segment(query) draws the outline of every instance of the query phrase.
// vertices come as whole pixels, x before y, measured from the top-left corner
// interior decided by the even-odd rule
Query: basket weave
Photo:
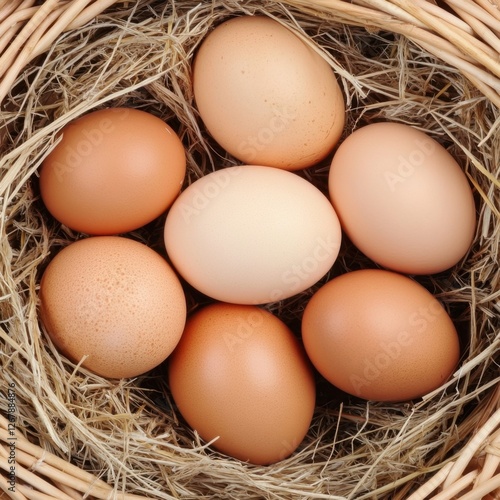
[[[425,0],[295,0],[265,3],[228,1],[182,10],[183,2],[90,0],[0,1],[0,96],[2,122],[0,126],[0,208],[2,215],[2,274],[0,348],[0,498],[26,499],[139,498],[285,498],[435,499],[491,500],[500,498],[500,376],[498,368],[500,345],[500,275],[498,271],[500,232],[500,6],[499,0],[447,0],[437,3]],[[120,30],[123,45],[151,28],[144,20],[148,12],[164,19],[163,28],[175,32],[177,20],[192,20],[193,37],[200,41],[210,25],[197,26],[199,11],[210,17],[212,8],[232,14],[263,13],[282,18],[310,43],[309,33],[326,33],[329,26],[344,26],[347,38],[361,32],[395,34],[392,43],[405,39],[424,54],[427,71],[462,75],[465,80],[459,118],[438,116],[444,132],[452,121],[465,124],[472,111],[466,102],[474,102],[476,116],[482,116],[491,129],[481,137],[470,133],[470,142],[489,149],[480,163],[465,143],[452,146],[476,173],[468,175],[479,195],[481,217],[474,256],[478,273],[442,281],[455,287],[454,298],[469,305],[473,313],[467,317],[483,349],[470,345],[468,355],[447,388],[447,403],[439,406],[440,393],[428,395],[438,413],[425,417],[441,427],[435,438],[446,434],[446,448],[439,453],[420,429],[425,407],[394,409],[361,404],[322,409],[312,431],[316,445],[322,432],[330,442],[343,433],[351,439],[351,463],[362,470],[359,481],[337,494],[323,476],[335,472],[335,457],[308,470],[308,464],[314,462],[314,449],[302,461],[292,459],[265,470],[229,461],[222,462],[174,417],[165,417],[170,411],[168,396],[148,398],[162,386],[141,379],[143,397],[138,399],[130,382],[101,382],[63,360],[41,334],[36,314],[36,266],[41,270],[50,253],[49,245],[57,246],[78,236],[70,232],[58,233],[44,225],[30,181],[50,147],[55,131],[88,108],[113,103],[127,103],[127,93],[147,87],[149,93],[173,106],[173,114],[188,116],[179,120],[185,139],[197,152],[189,155],[191,180],[211,169],[211,160],[197,156],[201,130],[190,106],[189,83],[180,77],[168,80],[168,74],[190,59],[196,44],[186,39],[185,60],[170,60],[157,76],[100,89],[82,87],[83,97],[65,95],[65,75],[60,75],[60,91],[46,94],[44,107],[37,109],[30,88],[41,88],[49,76],[43,63],[52,59],[55,46],[76,30],[101,19],[103,41],[108,30]],[[401,453],[400,474],[394,464],[393,480],[382,484],[375,479],[380,450],[373,449],[373,458],[365,470],[355,445],[357,433],[365,432],[370,410],[387,419],[378,428],[403,415],[407,420],[387,442],[412,437],[416,456],[428,458],[411,471],[413,455]],[[106,414],[104,406],[84,420],[82,416],[66,422],[63,418],[71,391],[84,391],[99,384],[110,398],[132,398],[119,406],[134,411],[129,416]],[[140,444],[124,462],[92,455],[109,439],[99,431],[98,419],[115,419]],[[9,491],[9,446],[13,442],[9,432],[9,387],[16,387],[16,491]],[[349,75],[348,69],[334,58],[329,60],[342,78],[349,103],[357,102],[353,94],[365,95],[371,91]],[[67,378],[62,392],[46,386],[46,370],[38,364],[42,358]],[[287,467],[299,479],[301,467],[305,472],[302,483],[281,485]],[[131,104],[159,111],[159,105],[133,97]],[[424,100],[420,112],[432,115],[432,97]],[[120,29],[109,21],[115,11],[125,20]],[[52,117],[38,129],[36,113]],[[34,377],[25,379],[14,370],[22,366]],[[154,465],[142,473],[140,468],[146,459]],[[155,85],[160,77],[171,82],[163,86]],[[446,300],[446,286],[436,288]],[[473,293],[480,286],[489,293]],[[402,81],[393,81],[397,93]],[[140,455],[141,442],[148,455]],[[181,447],[187,448],[181,463]],[[455,386],[458,398],[450,396]],[[34,250],[37,244],[48,248]],[[176,441],[183,432],[183,443]]]

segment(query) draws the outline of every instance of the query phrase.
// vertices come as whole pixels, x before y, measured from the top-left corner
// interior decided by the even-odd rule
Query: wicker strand
[[[455,497],[466,488],[472,485],[478,474],[479,473],[475,470],[463,476],[459,479],[443,489],[440,493],[431,498],[433,500],[451,500]]]
[[[27,22],[23,28],[10,44],[6,51],[5,51],[0,58],[0,77],[11,68],[18,54],[22,47],[30,38],[33,33],[36,29],[59,2],[59,0],[48,0],[45,4],[35,11],[31,17],[29,22]],[[19,63],[24,65],[24,60]]]
[[[115,4],[117,0],[100,0],[90,5],[93,0],[78,0],[71,2],[62,2],[58,0],[48,0],[41,6],[25,11],[20,8],[17,12],[18,19],[30,19],[18,35],[14,37],[15,29],[9,28],[6,32],[6,37],[2,43],[6,45],[8,40],[14,39],[0,57],[0,102],[1,103],[24,67],[37,56],[45,52],[62,32],[84,24],[111,5]]]
[[[26,8],[17,10],[11,15],[6,19],[1,19],[0,15],[0,37],[7,39],[6,34],[12,29],[14,29],[16,33],[19,28],[19,24],[26,22],[33,18],[34,14],[38,11],[38,7],[33,7],[31,6]],[[10,43],[13,37],[9,37],[9,41]],[[11,47],[10,45],[9,50],[12,50]],[[2,71],[6,71],[5,67]]]
[[[500,20],[500,3],[497,1],[491,0],[476,0],[477,5],[478,5],[483,8],[486,12],[495,18],[495,19]]]
[[[434,491],[441,487],[441,492],[432,497],[432,500],[451,500],[458,494],[468,487],[472,487],[471,491],[460,497],[463,500],[480,500],[486,495],[500,488],[500,472],[498,468],[500,464],[500,429],[495,430],[500,424],[500,407],[493,414],[482,426],[473,438],[461,452],[457,460],[446,464],[432,477],[410,496],[407,500],[424,500]],[[483,466],[478,470],[474,470],[464,475],[464,471],[478,452],[482,446],[486,455]]]
[[[482,38],[495,50],[500,53],[500,40],[498,37],[497,33],[495,33],[484,24],[481,20],[477,19],[469,14],[463,11],[462,15],[463,19],[465,19],[474,30],[477,33],[481,33]]]
[[[403,22],[401,18],[396,18],[378,9],[378,0],[360,0],[355,3],[347,3],[342,0],[316,0],[312,1],[300,0],[286,0],[285,3],[295,6],[307,11],[319,11],[330,17],[334,11],[339,21],[351,24],[387,30],[400,34],[408,38],[428,52],[456,68],[467,78],[492,102],[500,109],[500,64],[498,58],[498,52],[484,42],[472,36],[473,31],[470,27],[466,30],[458,29],[455,23],[448,22],[448,14],[437,15],[436,10],[441,8],[437,7],[425,10],[420,8],[418,3],[406,0],[392,0],[384,2],[385,10],[389,10],[387,4],[396,3],[399,8],[417,18],[419,22],[414,24]],[[373,8],[366,6],[371,4]],[[394,14],[397,10],[391,10]],[[425,27],[421,28],[422,23]]]
[[[60,494],[60,500],[73,500],[68,495],[63,494],[55,487],[35,474],[16,463],[16,474],[17,480],[21,480],[28,484],[32,485],[40,491],[49,495],[56,497]],[[3,457],[0,457],[0,469],[7,471],[10,469],[10,465],[7,459]]]
[[[10,491],[8,482],[6,478],[0,474],[0,491],[4,491],[6,495],[13,500],[27,500],[26,496],[21,493],[18,491]]]
[[[439,487],[440,487],[446,478],[450,471],[453,466],[454,462],[450,462],[445,465],[428,481],[417,489],[407,500],[423,500],[429,496],[432,493]]]
[[[28,500],[59,500],[58,498],[38,491],[32,488],[25,485],[17,485],[18,490],[25,495]]]
[[[472,458],[477,452],[479,448],[483,445],[488,437],[496,427],[500,425],[500,409],[498,409],[488,420],[469,443],[462,451],[454,466],[451,470],[444,484],[444,488],[458,480],[461,476]]]
[[[20,9],[27,8],[35,4],[35,0],[15,0],[11,1],[7,0],[3,0],[0,4],[0,22],[12,15],[13,12]]]
[[[55,485],[74,500],[82,500],[84,499],[83,495],[76,490],[66,485],[56,481],[53,481]]]
[[[500,488],[500,473],[498,475],[483,483],[472,491],[463,495],[460,500],[480,500],[490,493],[494,492],[496,489]]]
[[[476,481],[480,484],[492,478],[500,466],[500,428],[491,438],[490,444],[486,446],[485,450],[486,456],[482,469]]]
[[[30,470],[35,471],[51,480],[70,488],[70,490],[89,494],[98,499],[107,500],[114,492],[111,486],[89,473],[50,453],[31,443],[21,435],[16,432],[16,475],[22,480],[34,486],[40,491],[49,495],[54,495],[61,500],[75,500],[75,495],[65,493],[63,489],[59,490],[43,479]],[[0,416],[0,440],[9,444],[9,435],[6,430],[8,423],[4,416]],[[146,497],[130,494],[116,493],[116,497],[122,500],[146,500]],[[2,448],[0,444],[0,469],[9,470],[9,465],[5,456],[5,449],[2,453]]]
[[[456,10],[455,11],[461,15],[465,13],[470,17],[480,21],[491,28],[497,35],[500,34],[500,17],[492,17],[491,12],[485,10],[474,3],[461,0],[446,0],[446,3]],[[497,9],[496,14],[500,15]]]
[[[498,37],[500,10],[492,4],[467,2],[463,0],[448,0],[447,4],[461,13],[462,19],[427,1],[391,0],[358,0],[356,4],[342,0],[322,0],[308,1],[306,5],[304,0],[285,1],[289,4],[336,14],[342,20],[351,24],[371,26],[394,31],[407,37],[441,59],[455,67],[474,83],[481,82],[480,89],[490,100],[500,107],[500,63],[498,59],[499,37]],[[77,0],[72,2],[48,0],[41,6],[32,8],[32,1],[14,4],[19,21],[30,19],[8,48],[3,51],[16,32],[16,28],[4,24],[0,29],[3,36],[0,40],[0,48],[3,52],[0,57],[0,66],[8,73],[3,75],[0,68],[0,104],[8,93],[15,80],[25,66],[34,58],[47,50],[60,33],[85,24],[107,8],[119,2],[115,0]],[[44,23],[45,33],[34,32],[49,15],[55,13],[50,23]],[[0,11],[0,18],[8,19],[8,13],[13,13],[13,5]],[[483,40],[475,37],[473,33],[479,33]],[[24,43],[26,49],[19,54]],[[450,44],[443,50],[444,43]],[[424,9],[422,3],[429,4]]]
[[[433,3],[428,2],[427,0],[414,0],[419,7],[433,15],[440,17],[442,20],[471,35],[473,35],[474,32],[470,25],[450,12],[444,10]]]

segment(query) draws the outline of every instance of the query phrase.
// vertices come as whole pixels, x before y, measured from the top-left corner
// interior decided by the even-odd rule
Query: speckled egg
[[[345,107],[344,98],[334,72],[318,48],[307,43],[282,23],[264,16],[239,16],[220,24],[203,41],[196,55],[193,67],[193,85],[196,104],[203,122],[214,139],[230,153],[244,163],[264,165],[293,170],[309,167],[323,159],[331,152],[342,133],[345,120]]]
[[[133,377],[146,372],[164,361],[174,349],[180,339],[186,320],[186,301],[182,287],[174,271],[163,257],[142,243],[127,238],[115,236],[98,236],[79,240],[68,245],[57,254],[49,264],[43,274],[40,286],[40,316],[46,331],[59,351],[76,363],[82,361],[82,365],[97,374],[109,378]]]

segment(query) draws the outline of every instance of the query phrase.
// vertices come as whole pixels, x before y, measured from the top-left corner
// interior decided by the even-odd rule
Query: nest
[[[500,375],[498,367],[500,342],[500,132],[498,50],[494,58],[488,44],[468,32],[499,33],[498,3],[455,1],[443,7],[427,2],[324,2],[233,0],[193,1],[147,0],[135,2],[30,2],[1,3],[0,18],[10,20],[0,25],[2,47],[0,149],[0,316],[0,428],[7,428],[12,417],[17,437],[17,462],[33,475],[18,476],[19,489],[12,498],[30,498],[40,476],[53,467],[72,479],[47,476],[52,498],[133,498],[302,499],[389,499],[424,498],[443,482],[456,488],[434,498],[456,498],[468,490],[475,500],[500,487],[499,472]],[[82,236],[57,223],[48,213],[40,200],[37,173],[61,128],[84,113],[105,107],[126,106],[148,111],[168,122],[178,133],[187,149],[188,169],[185,185],[213,170],[238,163],[206,134],[194,104],[191,82],[191,59],[205,35],[217,24],[235,15],[267,15],[292,28],[326,57],[338,75],[348,108],[344,137],[358,127],[375,121],[389,120],[412,125],[434,137],[459,161],[475,192],[478,222],[474,244],[461,262],[448,272],[416,278],[444,304],[459,330],[463,353],[456,373],[444,387],[414,402],[393,404],[365,401],[338,393],[319,379],[317,408],[307,437],[293,456],[271,466],[250,465],[217,453],[184,423],[171,398],[163,366],[135,379],[106,380],[61,357],[44,332],[38,317],[38,287],[42,271],[58,250]],[[300,334],[298,326],[306,301],[319,286],[339,273],[375,265],[345,241],[334,269],[312,289],[267,307]],[[162,236],[164,217],[128,235],[149,245],[166,257]],[[329,160],[301,173],[326,193]],[[189,311],[195,311],[207,299],[187,289]],[[446,22],[455,25],[454,35],[444,41],[438,28]],[[470,12],[472,7],[488,12],[486,3],[497,13],[484,17]],[[7,459],[8,445],[0,448],[0,462]],[[490,482],[490,489],[480,489],[478,477]],[[27,27],[26,35],[13,36],[22,26]],[[5,472],[0,487],[8,491]]]

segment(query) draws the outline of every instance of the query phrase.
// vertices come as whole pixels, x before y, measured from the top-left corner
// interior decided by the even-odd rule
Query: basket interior
[[[456,455],[498,405],[500,323],[498,254],[500,235],[500,114],[495,105],[455,68],[439,60],[403,36],[386,30],[347,25],[290,5],[259,1],[170,2],[151,1],[119,2],[83,26],[61,33],[50,48],[25,67],[4,100],[0,127],[1,265],[1,388],[14,383],[17,409],[17,426],[32,442],[99,476],[118,490],[161,498],[407,498],[411,490]],[[296,453],[282,462],[267,467],[247,465],[213,451],[186,425],[171,398],[163,366],[133,380],[106,380],[78,367],[60,355],[48,339],[38,319],[38,285],[43,270],[59,249],[83,236],[63,227],[48,214],[40,199],[37,174],[42,161],[54,145],[56,134],[65,124],[91,110],[122,105],[145,110],[163,119],[177,131],[187,149],[188,169],[185,186],[214,169],[239,164],[210,138],[197,114],[191,87],[191,60],[204,36],[216,25],[234,15],[259,14],[273,17],[300,33],[326,56],[337,74],[348,108],[344,137],[364,124],[387,120],[413,125],[438,140],[461,164],[474,189],[478,221],[475,243],[462,261],[448,272],[415,278],[444,304],[459,331],[462,353],[460,367],[445,387],[418,401],[395,404],[368,402],[343,394],[318,376],[318,402],[310,432]],[[327,276],[310,289],[294,297],[266,306],[300,335],[300,319],[306,302],[323,283],[342,273],[356,269],[377,267],[344,239],[339,258]],[[127,236],[146,243],[167,258],[163,244],[164,216]],[[300,173],[326,194],[330,158]],[[211,301],[185,283],[190,313]],[[7,412],[6,400],[0,397],[0,410]]]

